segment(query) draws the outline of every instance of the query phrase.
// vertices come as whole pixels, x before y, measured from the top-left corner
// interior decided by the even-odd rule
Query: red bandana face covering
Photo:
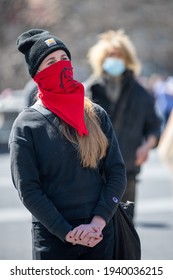
[[[78,134],[82,136],[89,135],[84,121],[84,89],[83,85],[79,82],[73,79],[73,69],[70,61],[60,61],[43,70],[34,76],[34,80],[38,85],[39,94],[39,98],[40,98],[44,106],[57,115],[67,123],[78,131]]]

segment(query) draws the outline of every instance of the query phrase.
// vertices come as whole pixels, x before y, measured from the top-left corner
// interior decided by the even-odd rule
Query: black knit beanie
[[[32,29],[28,31],[21,34],[17,39],[17,49],[25,55],[25,59],[27,64],[29,73],[30,73],[31,77],[34,77],[36,73],[39,66],[46,56],[47,56],[51,53],[57,50],[64,50],[71,61],[71,56],[70,52],[65,45],[60,39],[55,36],[52,36],[48,31],[41,29]]]

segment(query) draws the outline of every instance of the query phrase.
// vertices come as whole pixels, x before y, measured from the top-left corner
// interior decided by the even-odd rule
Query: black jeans
[[[37,222],[32,222],[32,245],[33,259],[36,260],[109,260],[113,259],[114,241],[114,235],[113,220],[111,220],[107,226],[103,230],[103,240],[94,247],[89,247],[81,245],[73,245],[68,242],[63,242],[58,238],[50,233],[41,223]],[[88,223],[90,222],[86,219],[79,219],[81,220],[69,221],[74,227],[81,224]]]

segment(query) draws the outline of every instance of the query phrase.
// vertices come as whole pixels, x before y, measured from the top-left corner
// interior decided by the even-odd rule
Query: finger
[[[78,227],[74,228],[73,230],[71,230],[70,235],[71,239],[72,237],[73,239],[76,234],[78,230]]]
[[[102,233],[100,229],[100,227],[96,226],[91,225],[93,224],[88,224],[86,228],[84,229],[83,230],[80,236],[81,239],[85,238],[86,236],[91,237],[99,238],[100,237]]]
[[[92,225],[92,229],[96,232],[101,231],[100,227],[98,226]]]
[[[74,235],[74,237],[75,241],[80,240],[81,240],[81,234],[84,232],[80,229],[78,229]]]
[[[91,239],[87,238],[85,239],[72,242],[75,244],[83,245],[84,246],[88,246],[89,240]]]
[[[78,235],[78,238],[81,240],[85,238],[90,231],[90,229],[88,228],[86,228],[80,231],[80,235]]]
[[[99,237],[101,238],[96,239],[94,238],[90,238],[90,239],[87,245],[90,247],[93,247],[97,245],[103,238]]]
[[[69,232],[68,233],[65,238],[66,241],[68,242],[72,242],[72,240],[71,231]]]
[[[71,237],[75,239],[75,241],[81,240],[82,239],[81,236],[82,233],[85,237],[85,232],[86,234],[89,230],[87,226],[81,225],[79,226],[74,229],[73,229]],[[84,231],[84,235],[83,233]]]
[[[88,231],[90,232],[85,232],[87,233],[83,232],[80,237],[82,239],[83,239],[87,237],[87,238],[91,238],[91,237],[95,238],[99,238],[102,237],[102,233],[100,232]]]
[[[92,225],[85,224],[83,225],[81,225],[76,228],[77,229],[74,233],[73,237],[78,240],[80,240],[84,238],[88,233],[89,232],[92,230],[94,233],[94,231],[91,226]]]

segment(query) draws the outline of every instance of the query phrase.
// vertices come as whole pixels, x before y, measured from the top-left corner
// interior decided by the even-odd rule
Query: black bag
[[[135,204],[131,202],[127,202],[125,203],[121,202],[119,205],[117,210],[113,218],[115,235],[114,255],[113,259],[120,260],[140,260],[141,258],[141,245],[139,236],[136,230],[132,221],[132,216],[134,205]]]

